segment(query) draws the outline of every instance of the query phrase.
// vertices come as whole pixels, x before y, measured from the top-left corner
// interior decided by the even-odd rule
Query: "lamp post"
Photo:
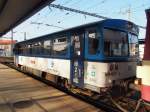
[[[22,37],[24,37],[24,41],[28,39],[26,38],[27,36],[27,32],[19,32],[21,33],[25,36]]]
[[[24,40],[26,40],[26,32],[24,32]]]
[[[12,31],[14,30],[12,28],[11,33],[11,56],[13,56],[13,52],[14,42],[13,41],[14,33],[17,33]]]

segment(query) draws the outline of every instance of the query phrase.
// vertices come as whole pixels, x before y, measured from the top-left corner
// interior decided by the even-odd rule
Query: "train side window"
[[[28,49],[28,53],[29,55],[32,54],[32,45],[30,44],[27,45]]]
[[[27,45],[23,44],[21,50],[21,54],[26,55],[26,46]]]
[[[44,52],[43,54],[46,55],[51,55],[51,52],[52,44],[51,40],[48,40],[44,41],[44,46],[43,44]]]
[[[17,54],[15,55],[19,54],[19,50],[18,45],[15,45],[13,49],[14,54]],[[3,52],[2,48],[1,51],[2,52]]]
[[[97,33],[96,29],[92,29],[88,31],[88,53],[94,55],[95,53],[96,55],[99,47],[99,40],[98,31]]]
[[[55,56],[59,55],[59,56],[63,55],[63,56],[67,54],[68,48],[68,46],[67,37],[60,37],[62,38],[57,38],[53,40],[53,55],[57,55]]]
[[[23,55],[23,45],[21,45],[20,50],[20,54]]]
[[[23,47],[23,54],[26,55],[27,53],[27,47],[26,43]]]
[[[17,54],[18,56],[19,52],[19,45],[15,45],[14,50],[14,54]]]
[[[32,48],[31,46],[32,54],[33,55],[37,54],[36,53],[35,43],[32,43]]]
[[[33,50],[34,48],[33,52],[34,50],[34,54],[38,55],[39,53],[40,55],[41,51],[42,43],[40,42],[36,42],[35,44],[34,42]]]

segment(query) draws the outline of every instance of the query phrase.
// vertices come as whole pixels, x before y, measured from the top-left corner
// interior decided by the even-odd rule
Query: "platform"
[[[14,57],[1,56],[0,57],[0,63],[13,63],[14,61]]]
[[[42,83],[15,70],[8,67],[4,65],[0,64],[0,112],[102,112],[101,110],[87,103],[68,95],[52,87]]]

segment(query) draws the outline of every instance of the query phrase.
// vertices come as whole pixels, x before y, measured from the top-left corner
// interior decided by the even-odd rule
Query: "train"
[[[138,42],[138,38],[139,30],[137,25],[129,21],[120,19],[108,19],[78,26],[60,31],[38,37],[20,42],[19,42],[14,45],[14,60],[15,65],[21,69],[29,72],[39,77],[50,81],[63,87],[70,88],[76,88],[80,90],[88,91],[100,94],[105,93],[109,91],[114,87],[118,87],[122,88],[127,86],[129,82],[133,82],[136,76],[136,67],[139,54]]]
[[[150,37],[150,26],[149,28],[150,24],[150,9],[147,9],[146,12],[147,22],[146,33],[145,38],[142,43],[142,40],[141,43],[142,45],[143,43],[144,47],[143,59],[140,67],[139,65],[137,68],[137,77],[139,81],[137,82],[139,82],[138,85],[140,85],[141,95],[141,99],[142,99],[147,102],[149,103],[149,104],[148,104],[150,108],[150,77],[149,73],[150,71],[149,72],[150,68],[150,51],[149,49],[150,45],[149,47]]]

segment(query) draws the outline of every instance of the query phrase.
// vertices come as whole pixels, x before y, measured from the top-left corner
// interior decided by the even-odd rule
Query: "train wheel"
[[[70,86],[67,79],[66,78],[64,84],[65,88],[69,89],[70,87]]]
[[[43,79],[47,79],[46,78],[47,73],[46,72],[42,72],[41,76]]]

